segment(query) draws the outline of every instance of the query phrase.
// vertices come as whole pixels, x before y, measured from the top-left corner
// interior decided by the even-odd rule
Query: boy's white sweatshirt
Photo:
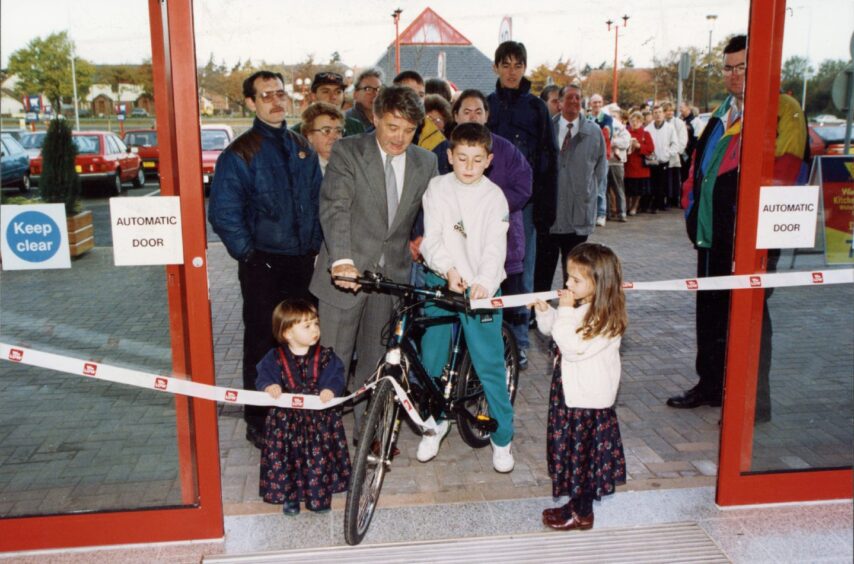
[[[536,311],[537,324],[539,329],[543,334],[552,336],[561,351],[561,365],[564,399],[567,406],[572,408],[603,409],[612,407],[615,402],[620,380],[621,370],[620,350],[621,337],[605,337],[600,335],[585,340],[576,330],[581,326],[590,304],[583,304],[577,308],[569,307],[550,308],[545,312]]]
[[[432,179],[422,199],[425,230],[420,250],[428,267],[443,278],[454,266],[468,285],[479,284],[486,288],[489,296],[494,295],[505,277],[506,240],[509,223],[509,209],[505,196],[499,187],[484,176],[472,184],[465,184],[459,181],[452,172]]]

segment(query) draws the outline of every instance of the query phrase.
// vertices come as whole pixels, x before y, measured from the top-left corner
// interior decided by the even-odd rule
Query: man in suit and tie
[[[354,390],[361,386],[374,370],[385,349],[381,334],[392,312],[392,298],[386,294],[360,292],[359,284],[336,279],[335,276],[356,277],[366,270],[380,272],[394,281],[408,282],[412,259],[409,248],[410,233],[429,180],[438,173],[435,154],[412,144],[414,133],[426,115],[417,92],[407,87],[391,86],[382,89],[373,103],[374,132],[339,140],[333,147],[320,193],[320,218],[324,239],[309,289],[318,298],[322,345],[333,348],[344,364],[348,374],[354,349],[358,356],[358,363],[349,387]],[[357,428],[364,410],[364,403],[359,403],[355,411]]]
[[[599,185],[606,180],[608,168],[604,136],[597,124],[584,118],[581,113],[582,92],[579,83],[573,83],[560,90],[561,112],[552,119],[557,145],[560,149],[558,156],[558,175],[554,222],[546,229],[538,229],[534,290],[538,292],[551,290],[557,261],[560,256],[565,282],[566,278],[566,257],[575,246],[586,241],[594,229],[597,216],[597,194]]]

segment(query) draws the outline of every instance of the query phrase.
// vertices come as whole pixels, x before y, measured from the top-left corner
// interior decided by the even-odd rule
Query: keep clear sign
[[[157,197],[123,198],[118,197],[110,199],[110,205],[114,258],[114,264],[118,266],[183,264],[183,250],[180,209],[180,200],[178,196],[161,196]]]
[[[815,186],[761,186],[760,191],[759,213],[757,230],[756,247],[761,249],[778,248],[812,248],[815,244],[819,188]]]
[[[36,205],[3,205],[0,209],[0,234],[2,234],[2,245],[0,249],[3,270],[24,270],[70,268],[71,264],[70,259],[65,208],[64,204],[40,204]]]

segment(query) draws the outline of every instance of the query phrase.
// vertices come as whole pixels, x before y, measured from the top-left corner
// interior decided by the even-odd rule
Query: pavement
[[[666,398],[694,385],[694,296],[688,292],[628,292],[630,326],[623,340],[623,376],[617,406],[628,466],[628,483],[601,505],[632,513],[685,494],[694,501],[687,505],[721,513],[679,513],[666,517],[699,522],[732,561],[781,561],[767,539],[779,533],[788,541],[818,542],[813,530],[848,531],[830,536],[837,541],[807,553],[814,560],[851,561],[851,503],[763,508],[730,520],[732,513],[714,508],[713,495],[717,465],[720,407],[678,411],[664,406]],[[173,402],[159,394],[6,363],[0,376],[0,517],[46,514],[69,510],[151,507],[180,501]],[[166,374],[170,361],[163,268],[157,267],[114,268],[110,247],[98,247],[65,271],[2,272],[0,338],[36,348]],[[853,303],[851,286],[776,290],[770,302],[775,328],[772,386],[773,420],[756,426],[751,471],[851,467],[854,456],[852,316],[839,314],[839,304]],[[423,524],[415,538],[430,528],[419,516],[466,515],[466,509],[492,516],[479,526],[459,530],[467,536],[505,534],[504,514],[525,516],[520,531],[538,531],[538,512],[553,501],[545,465],[545,427],[550,368],[545,339],[533,335],[528,368],[521,375],[515,410],[515,470],[506,476],[492,471],[490,449],[472,451],[453,430],[434,461],[423,465],[413,458],[418,437],[406,427],[401,434],[398,455],[384,485],[378,515],[370,533],[379,542],[408,540],[392,532],[402,516]],[[257,528],[278,532],[278,542],[255,545],[257,550],[282,550],[314,542],[317,546],[340,543],[342,494],[335,496],[329,516],[303,516],[284,525],[278,508],[258,499],[258,451],[243,439],[245,428],[237,406],[220,405],[219,412],[223,498],[227,532],[225,543],[187,551],[189,562],[202,553],[239,553],[253,548],[240,540]],[[591,240],[612,246],[623,261],[625,280],[646,281],[693,277],[695,255],[685,235],[681,214],[675,210],[655,215],[641,215],[597,229]],[[217,383],[224,386],[240,385],[242,337],[241,302],[235,264],[219,242],[209,244],[209,272]],[[638,525],[619,510],[597,514],[597,528]],[[821,266],[820,255],[797,256],[796,271]],[[750,534],[760,538],[768,538],[742,551],[731,544]],[[776,515],[789,524],[782,534],[773,525]],[[429,533],[429,538],[451,537],[446,529]],[[307,536],[288,534],[282,544],[282,527]],[[310,534],[317,526],[332,536]],[[802,525],[792,515],[808,514]],[[789,268],[788,255],[779,264]]]

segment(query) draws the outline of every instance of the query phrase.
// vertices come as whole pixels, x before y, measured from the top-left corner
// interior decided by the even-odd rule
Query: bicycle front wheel
[[[480,381],[472,363],[470,354],[467,350],[461,362],[455,396],[458,401],[462,401],[465,409],[476,418],[481,417],[488,417],[488,404]],[[517,344],[510,328],[505,323],[502,327],[502,337],[504,344],[504,358],[506,383],[511,405],[515,402],[515,398],[518,385],[519,371],[519,356]],[[477,428],[470,418],[460,412],[456,418],[460,435],[464,442],[472,448],[483,448],[489,444],[490,434]]]
[[[393,448],[394,429],[399,409],[391,382],[383,380],[373,391],[366,415],[358,447],[356,451],[345,508],[344,521],[345,540],[350,545],[356,545],[361,542],[369,527],[380,493],[385,475],[390,468]]]

